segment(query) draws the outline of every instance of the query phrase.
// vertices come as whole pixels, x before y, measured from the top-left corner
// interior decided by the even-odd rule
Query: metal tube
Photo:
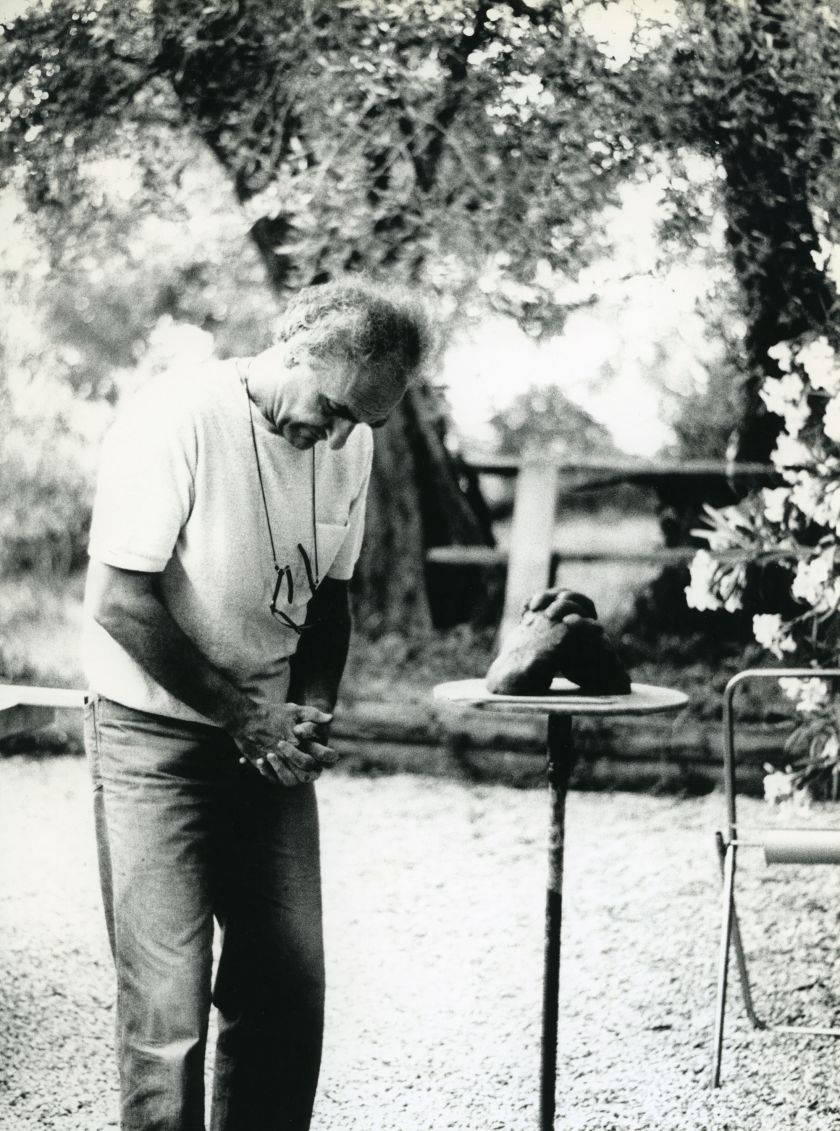
[[[735,845],[730,843],[726,849],[724,864],[723,907],[723,920],[719,955],[717,993],[713,1042],[712,1088],[716,1088],[720,1085],[723,1033],[727,991],[728,959],[732,924],[735,863]]]
[[[736,801],[735,790],[734,722],[733,701],[735,691],[740,681],[737,675],[728,682],[723,695],[724,753],[724,780],[727,811],[727,824],[730,840],[734,839],[737,834]]]
[[[794,1026],[779,1024],[768,1027],[774,1031],[813,1036],[840,1037],[840,1029],[836,1028],[826,1027]]]
[[[559,981],[562,923],[562,888],[564,861],[565,805],[569,779],[574,763],[572,739],[572,722],[570,716],[552,715],[548,719],[547,766],[550,812],[546,902],[540,1090],[540,1131],[554,1131],[558,1040],[559,998]]]
[[[840,864],[840,831],[833,829],[782,829],[770,831],[766,834],[763,845],[767,864]]]
[[[763,1029],[767,1027],[765,1022],[759,1017],[755,1011],[749,978],[746,957],[740,932],[733,885],[732,902],[732,942],[734,946],[744,1007],[750,1021],[755,1028]],[[722,879],[725,879],[725,869],[724,864],[726,851],[722,834],[718,830],[715,835]],[[731,841],[731,845],[741,847],[745,846],[743,841]]]
[[[745,669],[735,674],[728,682],[723,694],[724,746],[724,775],[727,805],[727,816],[730,832],[730,840],[737,837],[736,823],[735,776],[734,721],[733,701],[735,692],[740,684],[755,679],[776,679],[787,678],[840,680],[840,669],[836,668],[817,669],[801,667],[791,668],[757,668]]]

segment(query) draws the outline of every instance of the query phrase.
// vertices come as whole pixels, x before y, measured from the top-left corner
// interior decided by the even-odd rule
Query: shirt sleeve
[[[184,410],[172,395],[166,396],[166,383],[156,379],[125,403],[106,436],[101,453],[89,543],[89,557],[118,568],[147,572],[163,571],[192,509],[196,452],[196,432]]]
[[[343,542],[328,572],[329,577],[339,580],[348,580],[352,577],[355,566],[361,551],[364,534],[367,493],[370,481],[373,452],[373,437],[369,428],[365,427],[366,438],[363,454],[363,467],[360,487],[351,504],[348,522],[348,530]]]

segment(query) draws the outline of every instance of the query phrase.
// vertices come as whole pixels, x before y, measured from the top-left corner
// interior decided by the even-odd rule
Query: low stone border
[[[427,703],[350,700],[339,703],[332,732],[341,751],[344,771],[355,774],[422,773],[434,776],[503,783],[526,789],[544,784],[545,721],[525,716],[504,716],[454,710],[431,701]],[[576,724],[576,741],[581,756],[572,779],[572,788],[598,790],[621,789],[634,791],[703,794],[721,783],[723,736],[720,723],[702,722],[683,714],[672,718],[661,716],[632,717],[616,721],[581,719]],[[785,763],[784,742],[789,726],[746,724],[738,731],[739,783],[745,793],[761,795],[764,762],[780,765]],[[64,739],[71,749],[81,749],[81,717],[79,711],[57,710],[52,737],[32,743],[38,749],[61,750]],[[19,736],[8,751],[26,752],[27,740]]]
[[[545,721],[530,718],[454,711],[436,704],[355,701],[339,706],[333,730],[344,751],[344,766],[352,772],[418,772],[477,780],[496,780],[523,787],[543,784]],[[676,717],[628,717],[620,721],[580,720],[575,725],[580,759],[572,780],[572,787],[590,789],[662,790],[672,792],[705,793],[716,787],[721,781],[723,734],[720,723],[702,723],[683,714]],[[738,728],[739,782],[746,793],[761,794],[764,763],[783,764],[787,725],[749,725]]]

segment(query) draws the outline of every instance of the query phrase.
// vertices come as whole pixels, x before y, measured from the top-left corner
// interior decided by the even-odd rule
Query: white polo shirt
[[[286,700],[290,661],[299,637],[269,612],[276,574],[258,478],[246,395],[235,361],[214,361],[185,374],[165,374],[151,380],[123,404],[103,444],[89,545],[90,558],[126,570],[160,573],[163,600],[174,619],[207,659],[257,702]],[[314,447],[315,533],[312,510],[312,451],[298,451],[273,430],[257,409],[252,410],[267,505],[279,567],[291,570],[292,589],[285,582],[277,605],[300,625],[311,593],[299,542],[314,565],[316,546],[320,578],[350,579],[361,548],[373,446],[370,428],[357,425],[341,450],[331,450],[322,442]],[[90,689],[135,709],[192,721],[209,721],[160,687],[93,618],[86,599],[82,635],[83,665]]]

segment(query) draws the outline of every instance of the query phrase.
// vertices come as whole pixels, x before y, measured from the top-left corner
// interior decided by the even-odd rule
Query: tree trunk
[[[769,458],[780,429],[780,418],[766,410],[759,393],[764,377],[781,373],[767,351],[777,343],[825,327],[837,299],[832,282],[817,268],[811,255],[820,248],[809,206],[805,171],[795,169],[795,143],[790,146],[794,153],[769,153],[755,144],[755,139],[743,135],[725,154],[727,233],[736,272],[746,299],[748,325],[745,341],[748,369],[742,384],[740,418],[736,436],[735,454],[738,460],[763,462]]]
[[[716,137],[726,175],[725,198],[727,233],[735,271],[744,293],[747,327],[745,342],[748,364],[741,391],[741,410],[734,447],[737,460],[767,461],[780,429],[780,418],[768,412],[758,394],[764,377],[780,372],[766,351],[775,344],[811,330],[824,330],[837,306],[835,287],[813,260],[820,246],[810,206],[810,184],[815,170],[805,155],[815,107],[813,96],[780,80],[773,64],[776,54],[790,49],[784,4],[777,0],[755,0],[744,32],[739,62],[740,82],[733,84],[740,109],[725,101],[720,102]],[[709,19],[716,19],[717,3],[710,4]]]
[[[468,484],[462,482],[458,460],[446,450],[435,393],[425,384],[411,388],[387,426],[375,434],[374,467],[368,501],[366,540],[354,583],[359,619],[370,631],[425,632],[433,626],[447,626],[469,618],[480,607],[485,588],[483,576],[468,568],[448,569],[442,574],[425,566],[426,550],[432,546],[455,544],[493,545],[492,531],[480,497],[471,496]]]
[[[422,636],[431,628],[432,618],[426,592],[424,570],[424,534],[417,489],[411,471],[414,460],[405,411],[401,407],[375,436],[374,461],[370,488],[368,494],[365,543],[353,583],[355,609],[361,626],[369,632],[405,632],[408,626]]]

